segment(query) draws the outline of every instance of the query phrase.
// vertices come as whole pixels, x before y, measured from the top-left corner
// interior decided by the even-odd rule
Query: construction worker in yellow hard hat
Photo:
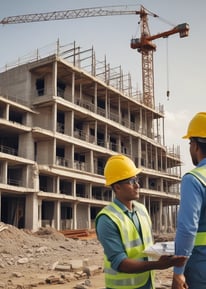
[[[189,140],[191,160],[196,167],[184,175],[181,182],[181,197],[180,206],[177,219],[177,225],[175,241],[175,253],[178,255],[186,255],[190,257],[183,267],[174,268],[173,280],[172,285],[172,289],[186,288],[193,289],[206,289],[206,112],[198,112],[192,119],[189,124],[186,135],[182,137]]]
[[[104,173],[106,181],[106,186],[111,186],[115,194],[115,200],[100,211],[96,218],[96,230],[98,238],[104,249],[104,266],[106,289],[149,289],[154,288],[154,282],[153,269],[165,269],[174,265],[181,266],[185,263],[185,257],[169,256],[161,256],[159,260],[155,261],[149,261],[143,252],[146,247],[152,245],[151,221],[145,206],[137,201],[139,197],[139,191],[140,187],[138,181],[138,176],[142,170],[136,167],[133,161],[129,158],[123,155],[116,155],[109,158],[105,166]]]
[[[128,179],[132,177],[136,176],[143,170],[141,169],[136,167],[133,161],[129,158],[123,155],[116,155],[111,157],[110,157],[105,166],[104,170],[104,174],[106,181],[106,186],[109,186],[113,184],[122,180]]]

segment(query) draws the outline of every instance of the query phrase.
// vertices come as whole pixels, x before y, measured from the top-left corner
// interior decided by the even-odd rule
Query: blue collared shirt
[[[175,241],[175,254],[178,255],[190,256],[192,252],[195,239],[198,228],[202,205],[206,204],[205,186],[195,177],[191,174],[187,174],[183,176],[181,184],[181,195],[180,206],[177,219],[177,227]],[[184,272],[185,266],[181,267],[174,267],[174,272],[177,274],[183,274]],[[196,166],[200,167],[206,165],[206,157]],[[204,245],[202,249],[203,250],[206,255],[206,249]],[[203,265],[206,266],[205,262]]]

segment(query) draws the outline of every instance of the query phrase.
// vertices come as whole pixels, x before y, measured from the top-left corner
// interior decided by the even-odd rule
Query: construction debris
[[[96,274],[102,273],[103,258],[101,246],[97,239],[88,240],[84,240],[69,238],[65,238],[63,234],[51,228],[40,228],[37,232],[33,233],[27,230],[19,229],[11,225],[7,225],[1,222],[0,227],[0,252],[0,280],[1,278],[0,288],[5,289],[21,289],[30,288],[48,284],[66,284],[73,281],[83,280],[88,279]],[[8,282],[13,284],[8,288]],[[26,286],[33,286],[31,287],[24,287]]]
[[[75,230],[63,230],[58,232],[62,233],[66,238],[81,239],[91,239],[96,238],[96,235],[95,230],[83,229],[77,229]]]
[[[61,286],[61,289],[67,288],[74,289],[98,289],[103,288],[104,284],[103,262],[103,249],[96,238],[83,240],[71,238],[67,238],[61,233],[51,228],[42,228],[37,232],[34,233],[30,231],[17,228],[13,226],[0,223],[0,228],[4,228],[0,233],[0,289],[31,289],[34,287],[41,289],[48,289],[48,286],[57,285]],[[158,289],[166,289],[171,283],[172,268],[171,270],[164,270],[156,274],[156,285]],[[168,236],[161,235],[161,239],[167,240],[173,237],[169,234]],[[154,238],[158,241],[158,235]]]

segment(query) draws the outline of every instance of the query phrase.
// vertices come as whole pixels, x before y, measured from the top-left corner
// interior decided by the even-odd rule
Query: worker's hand
[[[174,272],[173,276],[172,285],[171,289],[185,289],[189,288],[185,280],[185,276],[182,274],[175,274]]]
[[[189,257],[183,256],[179,256],[173,255],[175,256],[162,255],[159,259],[158,261],[160,266],[159,270],[160,269],[166,269],[173,266],[180,267],[184,265],[188,258]]]

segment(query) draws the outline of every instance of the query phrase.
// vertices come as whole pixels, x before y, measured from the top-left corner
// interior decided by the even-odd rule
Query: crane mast
[[[110,6],[106,7],[87,8],[70,10],[52,12],[44,13],[40,13],[21,15],[5,17],[0,22],[0,24],[11,24],[26,23],[44,21],[71,19],[90,17],[108,16],[123,15],[140,15],[140,19],[141,33],[140,38],[134,38],[131,40],[130,47],[133,49],[137,49],[137,51],[141,53],[142,59],[142,80],[143,102],[146,105],[152,108],[156,107],[155,106],[154,91],[154,73],[153,52],[156,51],[156,45],[151,41],[160,38],[165,38],[175,33],[179,33],[180,37],[187,37],[189,34],[189,25],[186,23],[181,24],[167,31],[153,35],[151,35],[148,23],[148,14],[149,14],[155,17],[159,17],[155,14],[149,13],[142,5],[140,11],[132,10],[125,10],[125,6]]]
[[[150,32],[148,22],[148,17],[146,12],[144,8],[142,7],[141,6],[140,15],[140,20],[141,42],[139,42],[140,46],[135,46],[135,43],[137,43],[139,39],[132,39],[131,42],[131,48],[135,49],[136,48],[141,53],[142,57],[142,84],[143,96],[144,104],[148,106],[153,108],[155,103],[154,102],[154,72],[153,57],[153,53],[156,49],[156,45],[151,42],[150,41],[149,45],[145,45],[143,38],[150,36]]]

